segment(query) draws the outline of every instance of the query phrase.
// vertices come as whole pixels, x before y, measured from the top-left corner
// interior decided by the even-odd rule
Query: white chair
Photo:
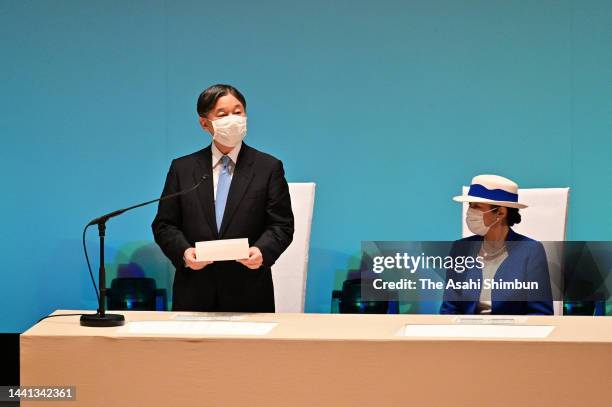
[[[569,194],[569,188],[536,188],[532,189],[519,189],[519,200],[529,206],[520,210],[522,218],[521,223],[512,227],[516,232],[542,242],[564,241],[566,237],[566,229]],[[561,272],[561,260],[563,254],[559,245],[544,245],[551,274],[551,286],[554,298],[561,298],[563,290],[561,274],[553,274]],[[465,222],[466,211],[469,205],[464,203],[462,217],[462,236],[466,237],[472,235]],[[563,301],[553,301],[554,315],[563,315]],[[463,193],[467,194],[469,187],[463,186]]]
[[[295,229],[292,243],[280,257],[272,268],[272,274],[274,286],[275,304],[276,312],[303,312],[304,308],[309,247],[316,183],[288,183],[295,222]]]

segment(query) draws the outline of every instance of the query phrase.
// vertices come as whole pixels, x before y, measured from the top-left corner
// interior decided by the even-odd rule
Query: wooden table
[[[520,325],[554,326],[553,331],[545,338],[447,338],[431,337],[409,338],[400,335],[406,324],[458,324],[455,317],[443,315],[246,314],[241,321],[276,322],[277,326],[266,335],[138,334],[124,332],[129,328],[91,328],[79,326],[79,317],[55,317],[43,321],[21,335],[21,386],[76,385],[77,402],[49,401],[52,406],[372,406],[598,406],[612,405],[612,317],[527,317]],[[128,323],[142,321],[171,321],[179,312],[123,312]],[[21,405],[42,406],[45,402],[29,401]],[[72,313],[80,311],[64,310],[55,313]]]

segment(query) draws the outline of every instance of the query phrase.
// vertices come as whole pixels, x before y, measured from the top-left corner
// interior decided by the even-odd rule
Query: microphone
[[[90,221],[87,226],[103,223],[112,218],[120,215],[127,211],[144,206],[157,202],[183,195],[192,191],[198,188],[204,180],[206,180],[209,176],[208,174],[204,174],[196,184],[190,188],[155,199],[125,208],[117,210],[96,218]]]
[[[83,246],[91,279],[98,298],[99,307],[96,314],[87,314],[81,315],[80,322],[80,326],[99,327],[105,327],[120,326],[124,324],[125,320],[124,316],[119,314],[107,314],[105,301],[106,297],[104,258],[104,243],[106,226],[106,222],[110,219],[133,209],[148,205],[157,202],[177,197],[191,192],[197,189],[205,180],[209,178],[209,174],[204,174],[196,184],[189,188],[132,206],[114,211],[93,219],[85,227],[83,233]],[[99,292],[92,274],[85,242],[85,234],[88,227],[97,224],[99,233],[100,245],[99,287]]]

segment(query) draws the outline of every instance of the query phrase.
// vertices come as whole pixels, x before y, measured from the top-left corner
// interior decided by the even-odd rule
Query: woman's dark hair
[[[200,95],[197,102],[197,112],[200,117],[205,117],[214,107],[218,99],[223,96],[230,94],[237,98],[242,104],[246,111],[246,101],[243,95],[233,86],[225,84],[215,84],[204,90]]]
[[[512,226],[521,222],[521,216],[519,212],[519,209],[517,208],[506,207],[507,211],[507,215],[506,219],[508,226]],[[495,206],[495,210],[499,208],[499,206]]]
[[[512,226],[521,222],[521,216],[518,208],[509,208],[508,206],[507,211],[507,222],[508,226]]]

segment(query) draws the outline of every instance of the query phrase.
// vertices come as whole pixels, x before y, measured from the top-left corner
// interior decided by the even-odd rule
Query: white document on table
[[[416,324],[409,324],[404,327],[400,334],[406,337],[424,337],[447,338],[546,338],[554,330],[554,326],[538,325],[501,325],[495,324],[491,325],[479,324]]]
[[[239,239],[228,239],[196,242],[196,257],[197,261],[223,261],[245,259],[249,257],[249,244],[247,238],[243,238]]]
[[[473,325],[480,324],[500,324],[504,325],[519,324],[525,324],[528,320],[528,316],[506,316],[502,315],[496,316],[482,316],[462,315],[454,318],[453,323]]]
[[[220,314],[206,315],[184,314],[178,314],[172,318],[172,320],[179,321],[240,321],[246,318],[246,314]]]
[[[200,335],[257,335],[259,336],[268,334],[278,323],[272,322],[244,322],[222,321],[134,321],[128,323],[120,329],[120,333],[133,334],[169,334],[173,335],[177,334]]]

